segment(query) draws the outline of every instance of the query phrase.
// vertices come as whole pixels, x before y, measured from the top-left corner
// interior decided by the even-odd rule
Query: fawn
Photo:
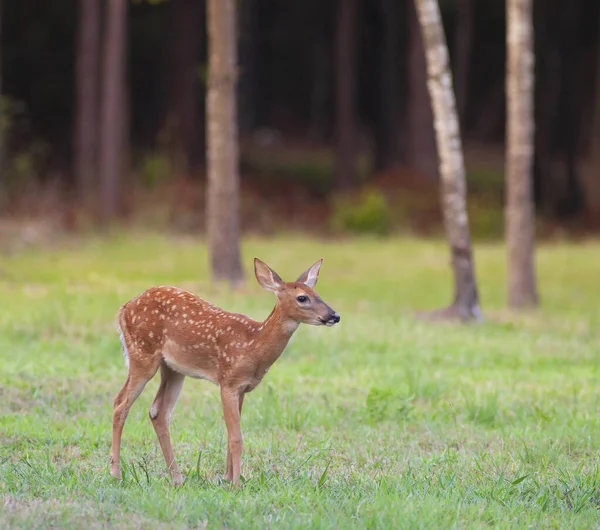
[[[129,410],[146,385],[160,368],[161,381],[149,413],[171,477],[175,485],[183,484],[183,478],[175,461],[169,431],[171,413],[180,393],[186,376],[208,380],[219,386],[228,437],[226,472],[223,479],[239,484],[241,465],[242,441],[240,418],[245,394],[256,388],[272,365],[280,356],[300,323],[332,326],[340,321],[340,316],[312,290],[317,282],[322,259],[307,270],[294,282],[287,283],[263,262],[255,258],[254,267],[257,280],[262,287],[275,293],[277,300],[274,308],[264,322],[255,321],[241,314],[227,312],[184,290],[172,287],[153,287],[123,305],[117,315],[122,347],[128,371],[127,381],[114,399],[113,429],[110,474],[121,479],[120,459],[121,435]]]

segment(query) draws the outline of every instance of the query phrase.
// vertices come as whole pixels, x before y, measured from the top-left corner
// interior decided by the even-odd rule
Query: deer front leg
[[[233,476],[233,472],[231,452],[229,449],[229,445],[228,443],[227,453],[227,457],[226,472],[223,478],[228,481],[231,481]],[[239,397],[239,407],[240,423],[241,421],[241,416],[244,399],[245,393],[241,393]]]
[[[224,475],[225,480],[232,481],[234,485],[238,485],[241,471],[241,467],[242,439],[240,423],[241,406],[243,401],[243,395],[238,389],[222,388],[221,395],[223,410],[227,429],[228,439],[228,457],[226,474]]]

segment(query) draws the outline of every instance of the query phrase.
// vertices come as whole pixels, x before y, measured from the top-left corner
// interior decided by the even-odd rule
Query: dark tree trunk
[[[414,0],[422,34],[427,66],[427,84],[434,113],[437,149],[440,162],[441,194],[445,227],[451,253],[455,287],[453,304],[447,309],[440,312],[441,316],[457,317],[463,320],[477,320],[481,318],[473,261],[466,203],[466,181],[461,139],[446,40],[437,0]]]
[[[578,33],[580,29],[578,22],[578,2],[572,1],[565,3],[566,14],[563,20],[565,36],[563,42],[562,51],[564,59],[564,127],[562,128],[564,165],[566,169],[566,186],[564,194],[558,206],[559,215],[569,217],[580,213],[584,206],[583,193],[580,180],[579,155],[580,140],[579,138],[580,130],[578,115],[580,94],[578,93],[577,80],[578,66],[581,61],[578,38]]]
[[[129,124],[125,114],[126,59],[127,9],[127,0],[108,0],[107,5],[103,56],[101,112],[100,121],[100,149],[99,166],[101,193],[101,220],[105,224],[120,213],[123,207],[121,194],[122,174],[124,160],[125,144],[129,137],[124,128]]]
[[[546,4],[537,1],[534,5],[535,28],[538,28],[536,40],[539,60],[535,64],[536,71],[535,102],[535,164],[536,204],[548,215],[553,215],[560,191],[560,177],[556,162],[557,143],[556,138],[556,127],[559,117],[558,113],[562,83],[561,76],[556,74],[562,70],[561,59],[556,20],[561,17]]]
[[[310,101],[309,138],[316,143],[324,142],[328,131],[328,117],[327,113],[328,107],[328,98],[330,86],[330,55],[324,53],[323,50],[328,49],[327,43],[320,33],[312,36],[310,43],[311,58],[313,79]]]
[[[75,180],[80,201],[86,203],[90,200],[97,182],[97,163],[99,92],[98,88],[100,60],[100,45],[101,5],[100,0],[80,0],[77,45],[76,78],[76,119],[74,137],[74,159]]]
[[[399,117],[398,107],[399,91],[399,49],[400,17],[398,0],[379,0],[379,13],[382,27],[381,36],[381,44],[379,58],[379,80],[376,123],[374,128],[375,144],[375,170],[384,170],[398,161],[398,135],[397,125]]]
[[[506,234],[508,254],[508,303],[513,308],[533,307],[539,303],[535,276],[534,242],[535,226],[533,191],[534,102],[534,46],[532,12],[532,0],[507,0],[507,66],[506,70],[507,116],[507,152],[506,163],[507,173]]]
[[[432,105],[427,89],[427,66],[421,31],[413,2],[410,2],[409,13],[409,30],[410,34],[409,55],[409,80],[408,119],[409,127],[407,133],[408,147],[408,160],[412,168],[429,179],[437,179],[438,175],[436,146],[433,120]]]
[[[591,84],[591,102],[588,108],[589,119],[588,130],[585,146],[585,159],[583,173],[586,190],[587,207],[591,216],[597,221],[600,217],[600,6],[595,4],[596,8],[595,19],[595,53],[593,58],[594,64],[594,80]]]
[[[358,0],[338,0],[335,59],[336,67],[336,133],[335,178],[336,186],[341,190],[350,188],[356,185],[357,181],[356,156],[357,142],[356,109],[356,29]]]
[[[237,66],[236,17],[236,0],[209,0],[207,11],[209,54],[209,72],[206,108],[207,112],[207,156],[208,168],[207,223],[211,270],[213,281],[226,280],[232,285],[239,284],[244,280],[240,254],[239,211],[240,207],[239,190],[239,159],[237,121],[237,105],[236,88]]]
[[[6,189],[4,168],[5,164],[4,159],[4,127],[2,123],[0,123],[0,213],[3,212],[6,193]],[[2,69],[3,64],[2,61],[2,54],[3,48],[1,44],[3,34],[2,30],[3,14],[2,10],[3,6],[2,0],[0,0],[0,115],[4,114],[4,109],[2,108],[3,102]]]
[[[193,165],[192,161],[199,144],[199,125],[197,117],[197,96],[199,81],[197,50],[199,46],[200,29],[203,22],[201,16],[202,3],[195,0],[171,0],[171,50],[170,101],[167,119],[167,128],[171,154],[174,162],[175,169],[177,173],[189,174]]]
[[[455,50],[454,71],[455,89],[457,104],[457,110],[463,134],[465,130],[465,122],[467,105],[469,94],[469,81],[471,50],[473,35],[474,9],[473,0],[458,0],[457,7],[455,31]]]
[[[258,32],[258,10],[255,0],[241,0],[240,7],[238,44],[239,54],[239,80],[238,84],[239,118],[239,134],[243,137],[254,130],[256,123],[256,71],[257,65],[256,40]]]

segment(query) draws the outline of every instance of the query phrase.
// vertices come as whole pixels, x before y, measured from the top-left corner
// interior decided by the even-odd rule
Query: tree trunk
[[[375,170],[380,171],[388,168],[399,160],[397,147],[398,143],[397,125],[399,116],[398,109],[399,89],[398,85],[399,71],[399,51],[400,17],[397,0],[379,0],[379,14],[381,22],[381,52],[379,56],[379,83],[374,133],[375,141]]]
[[[315,30],[310,40],[310,50],[313,81],[310,98],[309,125],[308,138],[315,143],[320,143],[324,142],[327,136],[330,119],[328,115],[328,101],[331,77],[330,72],[330,55],[323,51],[328,49],[328,44],[319,31],[320,28]]]
[[[534,118],[534,61],[532,13],[532,0],[507,0],[507,74],[506,81],[507,103],[507,155],[506,166],[507,174],[506,235],[508,255],[508,302],[511,307],[518,308],[538,305],[538,298],[535,275],[534,254],[534,240],[535,224],[533,190]]]
[[[4,156],[5,155],[4,144],[5,137],[4,130],[4,111],[5,113],[2,85],[2,78],[1,74],[2,70],[2,63],[1,59],[3,50],[2,41],[3,32],[2,31],[2,21],[3,23],[2,10],[3,6],[2,0],[0,0],[0,213],[2,213],[4,209],[4,205],[7,191],[6,188],[4,168],[5,167]]]
[[[589,212],[596,222],[600,219],[600,18],[596,25],[596,30],[595,79],[593,83],[594,87],[594,101],[590,111],[592,115],[590,119],[590,132],[586,159],[584,163],[583,175]]]
[[[189,174],[192,166],[193,153],[198,149],[197,105],[198,71],[197,53],[200,32],[199,27],[201,23],[201,3],[196,0],[172,0],[171,5],[171,50],[170,101],[167,119],[168,137],[176,173]]]
[[[122,207],[121,200],[121,183],[122,179],[124,144],[128,137],[124,129],[128,122],[125,118],[125,98],[123,94],[125,90],[127,16],[127,0],[108,0],[107,7],[104,40],[102,82],[102,99],[100,125],[100,149],[99,166],[101,193],[101,221],[105,224],[120,213]]]
[[[455,50],[454,73],[457,108],[461,128],[464,136],[465,126],[465,119],[467,104],[469,93],[469,74],[473,33],[473,0],[458,0],[455,31]]]
[[[534,133],[534,195],[539,209],[549,216],[555,215],[562,185],[560,164],[557,163],[557,127],[563,79],[557,72],[561,72],[563,68],[560,50],[559,33],[557,22],[561,17],[552,6],[539,2],[534,5],[535,27],[538,28],[535,41],[541,53],[536,65],[536,74],[539,81],[534,88],[535,96],[534,122],[537,126]]]
[[[336,131],[335,178],[336,186],[341,190],[353,187],[357,182],[356,156],[357,142],[356,117],[356,25],[358,4],[356,0],[338,0],[338,13],[336,33]]]
[[[451,252],[455,286],[453,305],[444,312],[450,316],[456,316],[463,320],[481,319],[481,314],[474,271],[466,203],[466,181],[459,125],[457,115],[447,48],[440,12],[437,0],[414,0],[423,36],[423,42],[426,54],[428,80],[427,84],[433,108],[435,131],[440,165],[441,189],[445,228]]]
[[[236,17],[235,12],[236,0],[209,0],[207,8],[209,67],[208,87],[206,107],[207,113],[207,154],[208,170],[207,225],[212,277],[214,281],[225,280],[234,285],[243,282],[243,272],[240,255],[239,212],[240,207],[239,192],[239,159],[237,126],[236,69],[237,44],[235,33]]]
[[[430,180],[438,179],[438,170],[436,158],[436,143],[434,127],[434,117],[432,111],[432,102],[427,92],[427,62],[422,33],[415,5],[409,4],[409,82],[408,117],[409,128],[406,135],[409,144],[408,159],[411,167]]]
[[[239,48],[239,72],[238,95],[239,107],[238,112],[239,132],[242,137],[249,134],[254,130],[256,122],[256,74],[257,64],[256,41],[258,34],[258,6],[254,0],[242,0],[240,4],[238,50]]]
[[[76,119],[74,137],[74,160],[75,180],[79,199],[82,203],[86,203],[90,200],[97,181],[97,160],[98,128],[97,124],[99,107],[98,86],[99,75],[101,7],[100,0],[80,0],[77,45],[76,76]]]

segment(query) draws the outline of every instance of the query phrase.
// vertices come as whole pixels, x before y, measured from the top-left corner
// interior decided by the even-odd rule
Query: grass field
[[[243,292],[234,293],[208,285],[205,247],[195,240],[146,235],[64,242],[57,248],[30,250],[0,260],[0,494],[0,528],[476,528],[600,528],[600,267],[600,243],[542,245],[537,256],[543,308],[537,313],[514,315],[505,310],[504,248],[492,244],[476,246],[476,264],[486,322],[480,325],[456,326],[416,322],[412,312],[441,306],[451,298],[451,278],[444,243],[403,239],[320,242],[300,238],[245,241],[243,258],[250,278]],[[205,381],[187,380],[171,424],[175,453],[188,479],[180,489],[171,488],[147,412],[158,382],[152,381],[132,409],[123,436],[124,481],[118,484],[108,475],[113,397],[127,376],[113,319],[120,305],[154,283],[186,287],[222,306],[262,320],[269,312],[275,299],[250,277],[251,258],[256,254],[289,280],[321,257],[325,258],[317,291],[342,315],[341,325],[331,328],[300,327],[285,353],[258,388],[247,397],[242,421],[245,443],[242,471],[246,484],[238,491],[220,481],[225,465],[225,430],[216,387]]]

